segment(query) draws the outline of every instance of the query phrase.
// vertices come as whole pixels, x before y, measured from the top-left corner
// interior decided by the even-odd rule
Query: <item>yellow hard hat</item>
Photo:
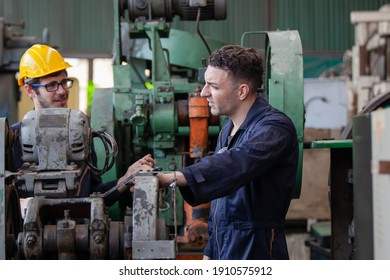
[[[62,56],[58,51],[53,48],[46,45],[39,44],[35,44],[25,52],[21,58],[19,66],[19,70],[18,85],[20,86],[24,85],[24,78],[37,78],[42,77],[55,72],[63,70],[72,66],[64,60]]]

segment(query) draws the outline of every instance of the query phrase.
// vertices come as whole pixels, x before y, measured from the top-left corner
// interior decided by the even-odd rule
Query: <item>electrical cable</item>
[[[118,152],[118,146],[114,138],[108,133],[104,131],[92,131],[92,140],[96,137],[100,139],[104,147],[105,153],[105,159],[104,164],[102,168],[98,168],[93,162],[92,155],[90,152],[88,158],[85,159],[86,164],[88,165],[93,173],[97,175],[102,175],[106,172],[111,169],[115,162]]]
[[[211,51],[209,46],[203,35],[201,34],[200,29],[200,20],[201,12],[201,8],[199,7],[198,9],[196,23],[197,28],[197,32],[205,45],[208,51],[209,55],[211,55]]]

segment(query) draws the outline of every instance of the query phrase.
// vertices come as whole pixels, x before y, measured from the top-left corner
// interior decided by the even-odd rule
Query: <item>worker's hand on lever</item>
[[[138,160],[130,166],[128,168],[126,173],[120,178],[119,179],[117,185],[119,185],[118,190],[121,194],[123,192],[131,186],[134,185],[134,176],[137,172],[142,171],[149,171],[153,170],[153,169],[155,162],[151,155],[147,154],[142,158]],[[129,190],[133,191],[132,189]]]

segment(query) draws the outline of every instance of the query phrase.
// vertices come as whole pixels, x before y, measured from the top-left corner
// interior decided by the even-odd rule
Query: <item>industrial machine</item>
[[[91,130],[88,117],[80,111],[62,108],[51,108],[29,111],[22,120],[19,138],[22,153],[23,165],[14,173],[7,171],[4,176],[6,181],[12,177],[14,182],[3,184],[5,193],[5,224],[3,234],[5,251],[2,251],[2,258],[40,259],[120,259],[141,258],[175,258],[174,240],[164,242],[164,224],[156,218],[157,193],[156,178],[150,173],[142,176],[137,180],[134,205],[134,212],[129,211],[122,221],[111,221],[107,213],[104,198],[116,188],[111,189],[105,193],[94,193],[89,197],[77,197],[76,193],[83,187],[82,181],[87,169],[100,173],[109,168],[115,160],[117,153],[116,141],[106,133]],[[103,169],[96,168],[91,156],[93,138],[99,138],[106,148],[108,160]],[[157,238],[156,223],[161,231],[158,236],[160,241],[154,241],[156,255],[145,255],[143,248],[137,247],[139,239]],[[18,195],[24,193],[30,198],[22,221]],[[120,184],[128,184],[132,178],[131,177]],[[16,136],[9,132],[10,137]]]
[[[14,174],[8,171],[12,164],[9,150],[16,137],[24,141],[28,130],[22,131],[20,136],[16,136],[9,130],[6,118],[1,119],[0,202],[0,225],[1,259],[26,258],[43,258],[154,259],[199,258],[208,236],[207,221],[209,208],[207,204],[192,208],[183,200],[175,185],[160,192],[153,172],[145,172],[137,175],[132,207],[117,204],[107,212],[103,200],[105,194],[94,194],[87,198],[69,198],[77,188],[81,171],[93,144],[98,158],[97,170],[104,170],[103,180],[108,181],[118,178],[137,159],[147,153],[152,153],[160,172],[174,171],[197,161],[200,157],[210,154],[225,118],[210,115],[207,100],[200,95],[207,58],[211,51],[224,44],[201,35],[199,25],[201,20],[223,20],[226,16],[226,1],[220,0],[186,1],[172,0],[133,1],[129,0],[114,0],[115,26],[113,67],[114,73],[114,88],[96,89],[93,99],[90,126],[81,112],[66,110],[46,110],[40,113],[29,112],[24,122],[36,134],[30,134],[27,146],[32,150],[38,143],[59,152],[53,159],[52,153],[31,151],[31,155],[24,157],[28,167]],[[300,193],[303,144],[303,63],[301,42],[298,31],[245,32],[240,42],[244,46],[248,36],[262,36],[264,43],[265,66],[264,86],[258,90],[273,106],[285,112],[293,121],[297,129],[300,151],[300,157],[294,197],[299,197]],[[170,28],[174,15],[183,20],[197,21],[198,34],[193,34]],[[25,217],[20,219],[18,193],[21,189],[35,192],[35,196],[29,201]],[[53,134],[51,142],[41,142],[44,131],[48,134],[55,129],[66,135],[61,143],[55,143],[60,139]],[[114,160],[107,165],[107,147],[119,151]],[[73,139],[77,139],[77,144],[69,146],[64,143],[72,143]],[[91,137],[97,134],[106,137]]]

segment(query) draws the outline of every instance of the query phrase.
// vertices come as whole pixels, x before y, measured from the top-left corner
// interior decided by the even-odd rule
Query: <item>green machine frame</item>
[[[127,167],[140,157],[147,153],[151,153],[159,166],[163,171],[175,171],[194,160],[188,157],[188,150],[182,140],[189,137],[190,131],[188,123],[181,123],[179,117],[181,108],[188,108],[187,100],[192,97],[199,97],[201,85],[197,80],[198,71],[202,66],[203,61],[209,56],[208,50],[199,36],[195,36],[191,33],[173,29],[170,22],[164,20],[140,21],[131,22],[120,9],[119,0],[114,0],[114,7],[115,33],[113,66],[114,78],[114,88],[95,89],[92,103],[91,122],[93,130],[103,130],[115,136],[118,143],[120,153],[113,168],[102,177],[104,181],[114,180],[125,173]],[[177,190],[177,223],[182,226],[184,218],[183,201]],[[218,136],[221,122],[216,121],[208,126],[209,141]],[[160,215],[165,217],[169,226],[174,224],[174,210],[171,206],[166,210],[160,211]],[[208,47],[213,50],[223,45],[222,42],[207,38]],[[98,159],[105,158],[105,152],[100,143],[95,143]],[[130,51],[126,49],[125,42],[130,38],[136,46]],[[120,214],[116,207],[110,207],[111,217],[118,218]],[[168,201],[172,199],[169,192],[164,199]],[[145,69],[149,69],[151,74],[145,75]]]
[[[245,32],[241,38],[241,45],[244,45],[246,37],[250,35],[265,35],[265,59],[264,92],[270,104],[274,107],[282,111],[291,118],[296,128],[299,142],[299,157],[297,177],[293,194],[293,198],[299,198],[301,190],[304,138],[304,105],[303,98],[304,94],[303,79],[303,54],[301,40],[298,31],[294,30],[286,31],[265,32],[261,31]]]

